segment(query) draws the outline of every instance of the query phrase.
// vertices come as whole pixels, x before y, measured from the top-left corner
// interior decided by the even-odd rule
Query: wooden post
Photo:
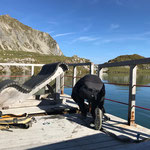
[[[62,73],[60,77],[60,84],[61,94],[64,94],[64,73]]]
[[[90,74],[94,74],[94,63],[91,62],[90,67]]]
[[[72,87],[74,87],[76,83],[76,78],[77,70],[76,66],[73,66],[73,72],[72,83]]]
[[[135,106],[134,108],[135,104],[135,100],[136,90],[136,85],[135,87],[136,83],[136,75],[137,67],[136,65],[132,65],[130,66],[130,70],[129,85],[129,99],[128,114],[128,125],[134,125],[135,123]]]

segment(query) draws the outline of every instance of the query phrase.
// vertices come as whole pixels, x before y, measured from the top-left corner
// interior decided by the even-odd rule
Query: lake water
[[[105,84],[106,94],[105,98],[106,98],[119,101],[121,102],[128,103],[129,91],[129,90],[128,86],[124,86],[108,84]],[[106,112],[117,116],[127,120],[128,116],[128,106],[126,105],[120,104],[105,100],[105,105]],[[150,87],[137,87],[136,90],[136,105],[148,108],[150,108]],[[150,128],[150,111],[137,108],[135,108],[135,111],[136,123],[145,127]],[[111,75],[105,74],[103,76],[103,82],[108,83],[123,83],[128,84],[129,82],[129,76],[124,74],[115,74]],[[137,77],[137,84],[146,85],[150,85],[150,75],[146,74],[138,74]],[[65,88],[65,93],[70,95],[72,90],[71,88]]]
[[[106,98],[119,101],[121,102],[128,103],[129,91],[129,90],[128,86],[115,85],[109,84],[105,84],[106,94]],[[105,100],[105,105],[106,112],[117,116],[127,120],[128,116],[128,107],[129,106],[120,104]],[[139,106],[150,108],[150,87],[137,87],[136,90],[136,105]],[[136,123],[148,128],[150,128],[150,111],[145,110],[137,108],[136,109],[136,113],[135,115],[136,119]],[[129,82],[129,76],[125,74],[115,74],[111,75],[105,74],[103,76],[103,82],[106,83],[123,83],[128,84]],[[146,85],[150,85],[150,75],[148,74],[137,74],[137,84]],[[29,77],[26,76],[26,77],[21,78],[23,77],[11,78],[11,79],[15,80],[21,84],[25,82]],[[65,77],[65,85],[71,85],[71,78],[69,78]],[[71,95],[72,88],[65,88],[65,93]],[[9,79],[9,77],[1,77],[0,79],[2,80]]]

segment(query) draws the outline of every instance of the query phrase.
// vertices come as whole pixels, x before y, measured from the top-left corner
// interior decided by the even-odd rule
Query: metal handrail
[[[140,59],[136,60],[126,61],[111,63],[107,63],[95,65],[96,66],[98,66],[98,75],[101,79],[101,76],[103,72],[103,68],[111,67],[128,66],[129,66],[130,69],[129,84],[111,83],[104,83],[107,84],[124,85],[129,85],[129,94],[128,111],[128,124],[131,125],[135,123],[135,107],[139,108],[143,108],[135,105],[135,99],[136,91],[136,87],[150,87],[149,85],[138,85],[137,86],[136,81],[137,65],[142,64],[146,64],[150,63],[150,58],[146,58],[144,59]],[[79,66],[83,66],[88,65],[90,66],[90,73],[93,74],[94,72],[94,64],[90,62],[86,63],[72,63],[68,64],[68,66],[72,66],[73,68],[72,84],[72,88],[74,86],[76,82],[76,78],[78,78],[76,74],[77,74],[76,68]],[[31,66],[31,75],[35,74],[34,73],[34,67],[37,66],[41,66],[44,64],[21,64],[13,63],[15,64],[5,63],[0,63],[0,65],[6,65],[13,66],[11,65],[20,66]],[[62,80],[64,79],[62,78],[61,78]],[[63,82],[62,85],[64,85]],[[148,107],[147,109],[149,109]]]

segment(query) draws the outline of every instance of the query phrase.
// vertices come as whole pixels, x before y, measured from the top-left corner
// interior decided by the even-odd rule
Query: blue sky
[[[150,0],[0,0],[0,15],[8,14],[12,17],[17,19],[21,22],[35,29],[48,33],[56,40],[65,56],[70,56],[77,55],[81,57],[89,59],[95,63],[103,63],[120,55],[138,54],[146,57],[150,57]]]

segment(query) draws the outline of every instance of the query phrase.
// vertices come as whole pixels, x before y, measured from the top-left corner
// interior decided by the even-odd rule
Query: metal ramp
[[[62,63],[58,62],[60,63],[56,63],[48,64],[44,65],[39,73],[35,76],[33,76],[27,81],[22,85],[12,80],[5,80],[1,82],[0,83],[0,109],[9,107],[15,104],[15,103],[19,103],[27,99],[37,92],[53,80],[60,75],[65,71],[69,69],[68,68],[66,64]]]

